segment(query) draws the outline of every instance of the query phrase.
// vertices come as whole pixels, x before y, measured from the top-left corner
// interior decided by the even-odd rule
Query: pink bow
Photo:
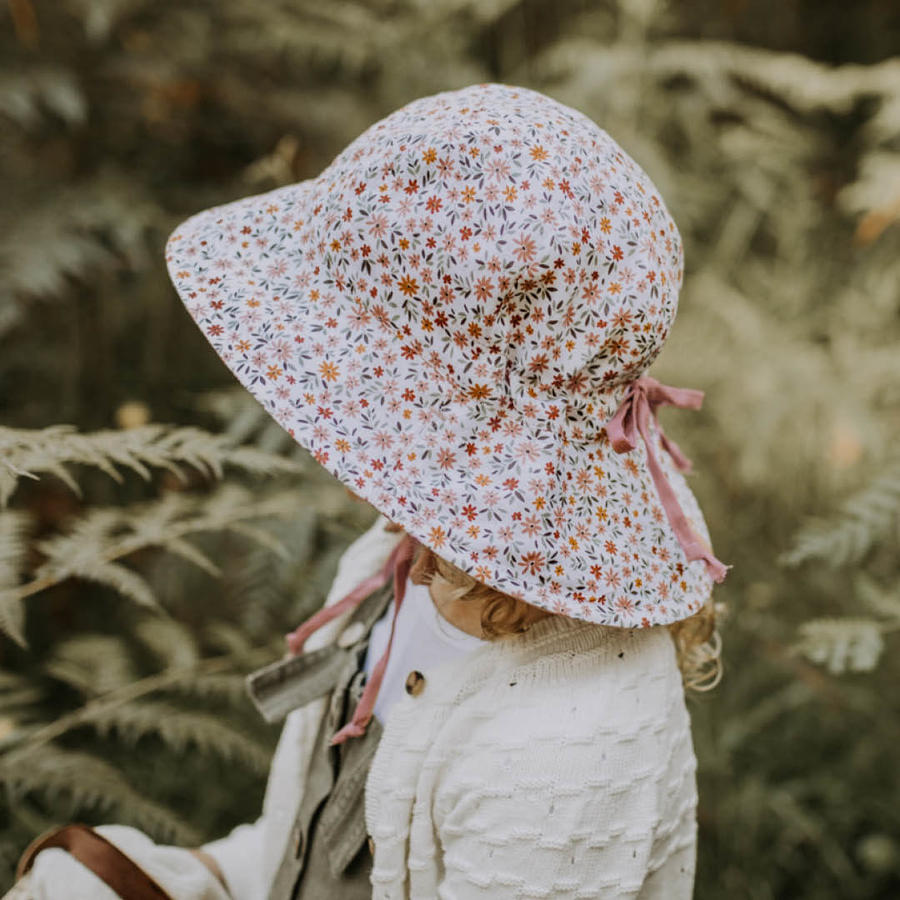
[[[290,653],[297,655],[301,654],[305,642],[311,634],[346,611],[357,606],[374,591],[385,585],[392,575],[394,580],[394,610],[390,635],[386,649],[376,664],[364,688],[350,721],[331,738],[331,745],[341,744],[349,738],[362,736],[373,715],[374,705],[383,679],[390,654],[398,615],[404,597],[407,579],[417,542],[414,538],[407,536],[398,543],[380,570],[367,578],[337,603],[323,608],[286,636]]]
[[[605,425],[606,432],[615,451],[621,453],[628,452],[636,448],[638,433],[643,438],[647,453],[649,469],[671,526],[688,560],[703,559],[716,583],[722,582],[730,567],[719,561],[701,540],[689,523],[669,481],[658,462],[648,430],[649,419],[652,414],[662,444],[672,458],[679,471],[690,472],[691,464],[675,442],[666,437],[656,415],[656,408],[665,404],[683,408],[700,409],[705,392],[698,390],[672,387],[663,384],[654,378],[644,375],[632,382],[617,412]]]

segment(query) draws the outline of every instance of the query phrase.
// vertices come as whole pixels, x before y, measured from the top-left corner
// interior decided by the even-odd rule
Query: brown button
[[[292,834],[293,848],[295,857],[299,857],[303,845],[302,832],[299,826],[295,826]]]
[[[413,670],[408,674],[405,684],[405,691],[412,696],[417,696],[421,694],[424,689],[425,683],[424,675],[420,671]]]
[[[375,850],[375,846],[373,838],[369,835],[367,838],[367,843],[370,854],[374,855]]]

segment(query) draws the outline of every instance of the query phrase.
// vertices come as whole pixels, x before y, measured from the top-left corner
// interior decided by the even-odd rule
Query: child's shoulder
[[[667,644],[672,638],[663,630],[645,629],[599,637],[593,651],[586,643],[533,656],[510,669],[501,668],[456,707],[438,738],[437,754],[446,760],[443,784],[448,802],[487,782],[499,791],[515,791],[539,784],[562,786],[600,778],[620,786],[665,770],[674,746],[690,746],[690,725],[678,666]]]
[[[657,724],[674,706],[684,705],[684,694],[673,643],[667,628],[617,629],[570,620],[554,622],[544,620],[534,627],[534,635],[513,637],[506,645],[485,648],[468,678],[467,689],[459,694],[459,717],[474,717],[480,730],[498,735],[536,734],[546,731],[549,736],[593,736],[610,727],[621,732]]]

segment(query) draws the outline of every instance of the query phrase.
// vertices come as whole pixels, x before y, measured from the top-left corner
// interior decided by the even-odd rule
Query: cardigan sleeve
[[[552,900],[584,900],[601,897],[605,900],[689,900],[693,892],[696,839],[696,763],[683,704],[674,703],[672,711],[635,722],[612,714],[610,727],[591,729],[533,725],[528,741],[503,737],[523,733],[513,720],[528,710],[508,710],[478,726],[463,753],[446,770],[436,797],[436,838],[443,864],[437,895],[442,900]],[[566,713],[548,714],[559,725]]]

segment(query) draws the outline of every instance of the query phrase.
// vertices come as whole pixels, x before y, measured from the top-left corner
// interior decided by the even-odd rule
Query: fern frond
[[[799,638],[794,648],[816,664],[825,665],[832,674],[871,671],[876,666],[883,650],[882,625],[873,619],[848,618],[823,618],[807,621],[798,628]]]
[[[131,651],[122,637],[109,635],[89,634],[71,637],[59,643],[45,663],[45,671],[51,676],[73,687],[83,694],[89,696],[100,696],[135,681],[136,673]]]
[[[197,522],[205,522],[209,530],[225,530],[233,523],[249,520],[289,517],[309,503],[314,503],[309,491],[301,490],[282,490],[263,495],[257,492],[236,484],[223,484],[221,488],[209,496],[203,505],[202,514],[197,517]]]
[[[197,644],[190,632],[184,625],[170,618],[149,615],[142,617],[135,627],[135,634],[138,639],[166,669],[187,669],[196,665],[199,659]]]
[[[31,517],[26,513],[18,511],[0,510],[0,630],[11,636],[20,646],[25,646],[24,628],[25,620],[25,612],[23,603],[16,590],[20,582],[21,568],[27,552],[27,534],[31,524]]]
[[[58,425],[38,430],[0,428],[0,506],[7,503],[21,477],[43,472],[53,474],[60,478],[74,491],[80,494],[79,485],[65,466],[75,463],[99,468],[116,481],[123,481],[118,468],[127,468],[149,480],[152,467],[165,468],[185,483],[186,477],[180,464],[187,464],[214,477],[221,477],[226,464],[258,474],[295,474],[302,471],[303,466],[276,454],[268,454],[255,448],[235,447],[227,436],[213,434],[197,428],[152,424],[124,430],[105,430],[83,434],[68,425]]]
[[[46,696],[43,687],[30,677],[0,670],[0,714],[13,719],[18,720],[22,711],[27,711],[37,705]]]
[[[237,657],[244,656],[252,651],[252,645],[244,631],[231,623],[217,619],[208,623],[204,629],[204,638],[213,646],[221,650],[223,654]]]
[[[212,577],[219,577],[222,569],[215,563],[202,551],[197,547],[181,538],[175,537],[167,537],[161,545],[169,552],[180,557],[204,571]],[[253,527],[237,523],[231,526],[232,530],[240,528],[247,529]],[[262,535],[267,534],[260,529],[256,529]]]
[[[831,518],[814,522],[798,532],[793,541],[793,547],[779,557],[779,563],[788,566],[796,566],[809,560],[820,560],[830,567],[835,568],[860,561],[876,543],[891,533],[900,517],[900,461],[896,461],[864,488],[848,498]]]
[[[900,591],[895,587],[891,590],[886,590],[872,578],[863,571],[856,575],[854,582],[856,596],[876,615],[888,623],[900,623]]]
[[[74,819],[80,812],[94,810],[106,813],[113,811],[122,820],[146,831],[157,839],[187,845],[196,845],[202,839],[195,829],[164,806],[150,799],[126,780],[118,769],[90,754],[66,750],[51,745],[28,749],[27,753],[13,752],[0,758],[0,782],[14,799],[33,793],[40,796],[51,806],[60,811],[59,819]]]
[[[166,687],[166,691],[175,693],[201,700],[214,699],[223,700],[233,705],[246,699],[245,677],[244,673],[210,673],[208,674],[192,674],[184,676],[179,680],[174,680]]]
[[[292,439],[285,430],[248,391],[240,387],[203,392],[194,398],[194,407],[199,411],[211,415],[221,425],[224,434],[236,444],[246,444],[250,442],[257,448],[270,453],[287,454],[307,474],[318,471],[318,464],[313,461],[306,450]]]
[[[255,666],[272,659],[272,646],[245,649],[200,661],[195,665],[185,669],[168,669],[121,686],[91,700],[83,706],[56,718],[29,731],[0,739],[0,745],[16,753],[27,753],[29,748],[38,748],[55,741],[62,736],[105,714],[109,710],[118,708],[160,691],[183,688],[186,680],[200,677],[232,673],[235,668]]]
[[[236,530],[266,546],[271,546],[275,539],[260,529],[247,526],[247,522],[273,516],[289,516],[295,514],[301,495],[299,491],[281,491],[263,498],[249,489],[226,483],[209,495],[200,496],[183,493],[169,493],[157,499],[125,508],[91,508],[68,524],[68,532],[38,542],[35,547],[48,558],[37,569],[32,580],[11,591],[21,599],[70,578],[78,578],[100,583],[144,606],[157,606],[151,586],[142,576],[117,561],[138,550],[155,547],[173,552],[207,572],[219,570],[204,554],[184,540],[186,536],[203,532]]]
[[[258,773],[265,773],[271,760],[271,753],[266,747],[229,725],[220,715],[194,710],[185,710],[164,702],[146,700],[99,710],[83,719],[83,724],[94,726],[102,736],[108,736],[113,732],[132,745],[146,735],[157,735],[174,751],[180,755],[190,747],[202,753],[220,756],[224,760],[237,762]]]
[[[54,536],[37,543],[36,549],[48,558],[35,571],[33,580],[22,586],[20,594],[24,597],[71,578],[78,578],[99,583],[114,590],[141,605],[152,607],[158,605],[152,589],[142,576],[115,560],[155,541],[134,541],[134,535],[122,534],[122,530],[134,525],[134,512],[122,509],[101,509],[90,510],[70,524],[68,533]]]
[[[235,522],[229,526],[228,530],[236,534],[244,535],[266,550],[271,565],[271,553],[283,560],[289,559],[291,555],[290,551],[279,538],[267,530],[245,522]]]
[[[139,181],[108,168],[74,182],[52,181],[52,189],[37,193],[25,191],[11,204],[5,225],[0,274],[0,335],[22,320],[29,301],[64,298],[70,295],[72,279],[85,281],[93,274],[104,271],[121,270],[124,261],[134,269],[146,264],[146,225],[160,217],[159,206]],[[84,109],[79,87],[66,83],[70,76],[47,72],[41,80],[41,99],[51,99],[57,112],[73,121],[82,115]]]

